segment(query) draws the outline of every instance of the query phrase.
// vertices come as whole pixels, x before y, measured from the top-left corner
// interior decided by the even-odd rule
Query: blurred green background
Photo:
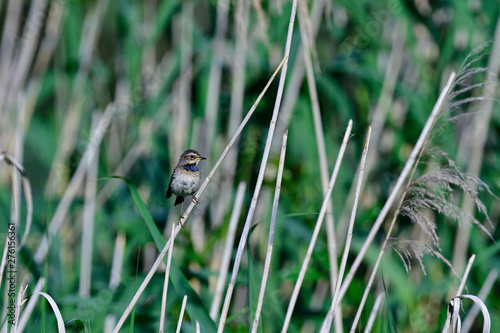
[[[154,0],[5,0],[0,2],[0,148],[20,161],[31,184],[34,204],[33,224],[24,247],[18,254],[18,280],[29,284],[27,294],[32,293],[39,278],[44,276],[43,290],[54,298],[70,331],[102,332],[107,318],[121,315],[158,254],[152,237],[125,182],[110,176],[125,176],[141,196],[159,230],[167,238],[180,210],[164,198],[169,177],[181,153],[191,147],[209,159],[200,166],[205,177],[282,59],[292,4],[287,0],[254,1]],[[305,74],[304,47],[310,56],[319,105],[328,166],[330,175],[349,119],[353,119],[353,130],[333,193],[328,218],[334,220],[340,261],[358,166],[368,125],[374,129],[347,270],[358,252],[401,171],[451,71],[460,71],[468,54],[483,43],[490,42],[473,58],[473,68],[489,67],[465,78],[454,90],[496,79],[500,64],[500,4],[496,1],[331,1],[299,1],[284,93],[269,161],[249,243],[239,275],[226,328],[227,332],[248,332],[262,275],[281,139],[286,128],[289,134],[270,276],[266,291],[260,331],[279,332],[323,199],[319,157],[311,100],[315,98]],[[256,182],[278,87],[276,78],[175,241],[174,262],[178,267],[168,291],[166,332],[175,330],[183,296],[188,285],[200,296],[198,301],[190,296],[182,332],[194,332],[194,319],[208,318],[238,183],[247,184],[233,254],[236,248]],[[378,292],[384,297],[373,331],[438,332],[443,328],[447,306],[460,281],[442,261],[430,255],[423,256],[426,276],[414,258],[409,273],[395,252],[387,250],[361,319],[360,330],[364,328]],[[450,122],[445,115],[434,131],[432,145],[449,154],[459,167],[477,174],[494,194],[480,193],[495,228],[500,218],[500,104],[479,100],[453,108],[448,115],[471,114]],[[466,284],[468,293],[477,295],[489,274],[500,268],[499,246],[477,227],[461,233],[456,221],[431,211],[427,212],[438,226],[441,253],[462,277],[465,262],[473,253],[477,256]],[[331,302],[328,244],[323,226],[292,319],[290,332],[318,332]],[[158,329],[164,274],[156,273],[122,331],[152,332]],[[384,224],[341,304],[345,332],[350,327],[388,226]],[[0,211],[2,239],[11,218],[12,167],[0,161]],[[56,321],[47,302],[39,299],[24,330],[28,332],[55,332]],[[416,240],[432,245],[423,233],[406,218],[400,216],[393,235],[400,240]],[[485,302],[492,318],[492,332],[500,329],[500,292],[494,287]],[[463,92],[456,100],[482,96],[499,98],[496,82]],[[61,223],[52,237],[46,257],[37,257],[39,246],[55,219]],[[111,263],[118,247],[124,248],[122,274],[112,283]],[[473,208],[472,212],[498,240],[499,232],[488,224],[484,215]],[[18,232],[20,239],[25,229],[26,203],[23,198]],[[457,190],[450,198],[460,207],[464,204],[463,193]],[[204,321],[201,332],[212,332],[216,324]],[[416,175],[424,174],[433,164],[420,164]],[[85,153],[97,149],[93,163],[84,159]],[[471,331],[482,332],[482,319],[478,319]],[[81,273],[85,264],[92,272]]]

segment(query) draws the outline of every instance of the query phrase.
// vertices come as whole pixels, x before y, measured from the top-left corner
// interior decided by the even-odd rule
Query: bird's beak
[[[202,160],[206,160],[208,158],[200,156],[201,161]]]

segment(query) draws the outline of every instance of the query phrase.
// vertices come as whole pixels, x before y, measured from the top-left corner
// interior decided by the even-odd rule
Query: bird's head
[[[198,165],[199,161],[207,159],[203,157],[195,150],[189,149],[191,150],[186,150],[181,156],[179,162],[179,164],[193,164]]]

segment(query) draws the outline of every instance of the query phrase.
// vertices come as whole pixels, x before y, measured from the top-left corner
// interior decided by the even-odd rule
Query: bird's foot
[[[196,196],[193,195],[192,197],[192,201],[195,203],[198,203],[198,198],[197,200]]]

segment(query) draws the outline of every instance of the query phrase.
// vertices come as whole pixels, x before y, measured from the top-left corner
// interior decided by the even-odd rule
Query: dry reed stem
[[[186,306],[187,300],[187,295],[184,295],[184,296],[181,309],[177,326],[176,333],[180,333],[182,325],[182,323]]]
[[[376,234],[384,221],[390,209],[400,194],[400,192],[405,184],[406,179],[412,170],[412,168],[421,150],[424,145],[447,96],[451,89],[455,76],[454,71],[450,76],[447,83],[441,93],[417,141],[392,191],[377,218],[354,262],[345,279],[339,294],[339,302],[342,300],[347,290],[369,247],[374,239]]]
[[[6,106],[5,99],[9,87],[8,87],[11,77],[9,72],[11,71],[17,45],[17,41],[11,39],[10,33],[19,31],[23,9],[23,0],[10,0],[7,6],[0,47],[0,54],[2,54],[0,61],[0,124],[4,124],[8,113],[8,110]]]
[[[40,11],[46,11],[47,0],[35,0],[31,2],[24,29],[29,29],[31,38],[22,40],[23,42],[15,46],[20,47],[19,52],[15,54],[15,59],[12,59],[17,63],[12,63],[9,72],[9,77],[13,80],[8,83],[8,90],[5,101],[5,110],[7,114],[18,95],[27,77],[28,73],[31,68],[35,52],[38,45],[39,39],[43,25],[39,24],[32,25],[31,23],[35,21],[40,13]]]
[[[164,286],[162,296],[161,309],[160,324],[159,333],[163,333],[164,331],[165,315],[167,295],[169,278],[169,275],[171,267],[171,263],[173,252],[173,247],[175,239],[174,230],[175,232],[175,224],[172,224],[171,240],[170,244],[165,273]]]
[[[485,280],[483,285],[478,293],[478,297],[484,302],[494,285],[498,277],[498,270],[492,269]],[[476,303],[474,303],[468,313],[462,324],[462,333],[468,333],[474,321],[480,310]]]
[[[277,119],[279,112],[284,88],[285,80],[287,73],[288,63],[286,62],[283,67],[280,77],[278,89],[272,117],[269,128],[260,168],[254,192],[250,206],[240,240],[233,268],[231,279],[227,290],[218,328],[218,333],[222,333],[224,328],[236,280],[247,239],[251,223],[255,214],[255,210],[263,181],[269,156]],[[289,56],[297,5],[297,0],[293,0],[286,40],[284,55],[286,60]]]
[[[278,208],[284,165],[288,132],[286,130],[282,140],[282,147],[279,162],[278,171],[275,189],[272,212],[269,231],[268,242],[262,278],[258,298],[255,315],[253,321],[251,333],[255,333],[257,332],[266,286],[269,273],[274,241],[274,235],[275,231]]]
[[[341,162],[349,139],[352,128],[352,121],[350,119],[342,142],[334,169],[325,195],[321,207],[316,223],[311,240],[298,277],[289,303],[282,331],[282,333],[286,332],[289,326],[294,307],[298,297],[302,283],[304,279],[309,262],[324,218],[328,204],[340,167]]]
[[[96,152],[100,149],[97,145],[96,150],[88,160],[87,163],[87,167],[85,187],[85,199],[83,211],[82,236],[81,245],[80,279],[79,284],[79,296],[83,298],[88,298],[90,295],[92,272],[92,254],[94,234],[95,211],[96,205],[96,197],[98,172],[99,154]],[[92,120],[92,128],[96,128],[98,117],[95,113]]]
[[[364,333],[370,333],[372,329],[375,322],[376,317],[382,303],[383,297],[384,299],[384,294],[383,292],[379,292],[376,297],[376,299],[368,320],[365,328]]]
[[[123,261],[126,242],[126,235],[122,232],[118,232],[115,241],[111,270],[109,285],[109,289],[113,291],[118,287],[121,281],[123,266]],[[111,333],[116,323],[116,315],[112,314],[108,314],[105,319],[104,328],[104,333]]]
[[[199,198],[203,193],[217,170],[226,156],[228,152],[232,147],[241,133],[243,129],[248,122],[251,116],[276,75],[288,58],[285,57],[271,77],[261,93],[238,128],[238,129],[230,141],[214,166],[196,194],[195,197]],[[121,327],[130,313],[132,309],[143,292],[161,263],[168,249],[171,240],[169,238],[150,270],[144,279],[136,293],[122,315],[113,332],[118,332]],[[193,200],[181,217],[174,233],[175,237],[179,233],[182,226],[198,201]]]
[[[461,280],[460,284],[458,288],[455,296],[461,296],[463,292],[464,287],[469,274],[473,263],[476,257],[476,256],[474,253],[470,258],[464,272],[464,274]]]
[[[215,291],[210,310],[210,316],[214,321],[218,320],[217,316],[219,312],[223,294],[225,288],[226,280],[233,250],[233,246],[239,218],[241,213],[246,187],[246,182],[239,182],[233,209],[231,215],[225,244],[220,265]]]
[[[341,285],[346,266],[352,238],[355,220],[363,179],[365,163],[369,147],[371,132],[371,127],[368,127],[367,135],[361,159],[355,193],[353,206],[349,223],[347,235],[341,262],[339,269],[339,273],[335,287],[335,290],[331,306],[328,312],[325,328],[324,332],[330,332],[331,323],[338,304],[338,298]]]

